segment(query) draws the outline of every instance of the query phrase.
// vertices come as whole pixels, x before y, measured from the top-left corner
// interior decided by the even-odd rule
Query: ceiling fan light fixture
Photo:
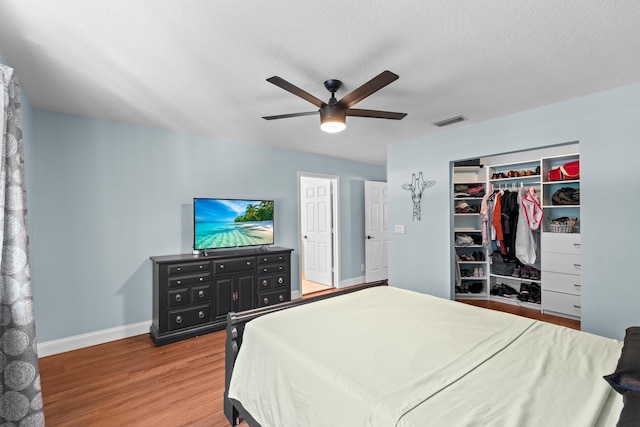
[[[337,133],[342,131],[346,128],[346,124],[344,122],[336,121],[327,121],[323,123],[322,122],[320,127],[322,131],[329,133]]]
[[[320,109],[321,124],[320,127],[322,131],[329,133],[337,133],[343,131],[346,127],[346,109],[334,106],[326,105]]]

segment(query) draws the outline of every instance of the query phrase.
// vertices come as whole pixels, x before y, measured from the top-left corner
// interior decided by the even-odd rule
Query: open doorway
[[[338,204],[339,196],[339,176],[299,172],[298,177],[299,194],[298,213],[299,222],[300,262],[300,271],[301,295],[305,295],[331,289],[339,286],[339,220],[338,216],[339,208]]]

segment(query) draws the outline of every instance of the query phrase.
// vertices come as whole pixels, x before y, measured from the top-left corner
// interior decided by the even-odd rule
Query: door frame
[[[332,257],[333,261],[332,270],[332,283],[335,288],[341,288],[340,279],[340,225],[339,218],[340,208],[339,204],[340,196],[340,177],[336,175],[331,175],[308,172],[297,171],[297,206],[298,210],[297,219],[297,232],[299,248],[298,254],[299,260],[299,274],[300,294],[302,297],[302,276],[304,268],[303,239],[301,233],[301,220],[302,216],[301,195],[301,178],[317,178],[326,179],[331,181],[331,190],[332,207],[331,211],[332,219],[333,236],[332,241]]]

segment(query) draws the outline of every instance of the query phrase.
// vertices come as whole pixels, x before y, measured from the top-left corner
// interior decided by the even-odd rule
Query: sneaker
[[[521,268],[520,266],[516,266],[513,271],[512,276],[515,277],[519,278],[521,274]]]

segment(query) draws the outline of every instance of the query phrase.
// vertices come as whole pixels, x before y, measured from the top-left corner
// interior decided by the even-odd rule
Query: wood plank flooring
[[[149,335],[145,334],[100,345],[46,357],[40,359],[40,370],[46,423],[48,427],[65,426],[145,426],[162,427],[166,426],[225,427],[229,425],[223,413],[222,401],[224,389],[224,349],[225,331],[220,331],[203,336],[159,347],[155,347]],[[553,316],[542,315],[538,312],[510,305],[485,301],[464,301],[488,308],[511,312],[579,329],[579,322]]]

